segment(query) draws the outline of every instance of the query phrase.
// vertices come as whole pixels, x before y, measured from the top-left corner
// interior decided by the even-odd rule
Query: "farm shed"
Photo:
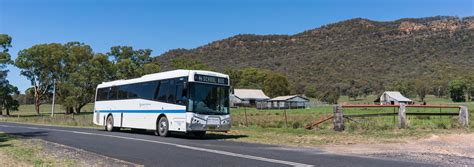
[[[234,89],[234,93],[232,94],[230,98],[231,104],[232,107],[245,106],[256,106],[257,102],[261,102],[270,99],[269,97],[265,95],[263,91],[258,89]]]
[[[413,101],[409,99],[404,96],[399,92],[395,91],[385,91],[380,97],[374,101],[374,103],[378,103],[381,105],[394,104],[398,104],[402,103],[407,104],[412,104],[413,102]]]
[[[304,108],[308,107],[309,99],[306,98],[302,96],[296,95],[293,95],[289,96],[282,96],[276,97],[267,101],[267,108],[279,108],[277,109],[284,108]]]

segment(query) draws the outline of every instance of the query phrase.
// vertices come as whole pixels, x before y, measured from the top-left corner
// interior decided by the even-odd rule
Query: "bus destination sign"
[[[226,78],[217,77],[213,76],[209,76],[197,74],[195,74],[194,79],[196,81],[201,82],[212,83],[219,84],[223,84],[227,85],[228,83],[228,79]]]

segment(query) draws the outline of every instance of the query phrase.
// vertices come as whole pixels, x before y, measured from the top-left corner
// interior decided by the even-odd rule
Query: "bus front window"
[[[188,104],[188,111],[193,112],[198,114],[217,115],[224,115],[229,113],[229,86],[222,86],[209,84],[195,83],[189,83],[190,97]]]

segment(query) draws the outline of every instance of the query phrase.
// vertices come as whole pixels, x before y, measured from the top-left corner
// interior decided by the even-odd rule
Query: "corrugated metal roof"
[[[398,101],[401,101],[409,102],[413,101],[409,99],[402,95],[400,92],[396,91],[387,91],[383,93],[386,94],[390,97]]]
[[[270,99],[269,97],[265,95],[263,91],[258,89],[234,89],[234,95],[239,98],[242,99],[248,99],[265,100]]]
[[[291,95],[289,96],[279,96],[271,99],[268,101],[285,101],[296,97],[300,97],[304,99],[308,100],[307,98],[297,95]]]

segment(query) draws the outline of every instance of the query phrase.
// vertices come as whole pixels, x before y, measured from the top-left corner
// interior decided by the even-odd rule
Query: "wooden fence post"
[[[468,128],[468,110],[466,106],[460,106],[459,115],[459,121],[460,125],[464,128]]]
[[[344,124],[343,111],[342,111],[343,109],[341,105],[335,105],[333,109],[334,114],[333,123],[334,127],[332,128],[336,131],[343,131],[345,129]]]
[[[245,121],[245,126],[248,127],[248,122],[247,115],[246,108],[244,105],[244,109]]]
[[[406,124],[406,112],[405,108],[406,104],[401,103],[400,105],[399,103],[399,110],[398,115],[399,119],[398,128],[402,129],[405,128],[406,128],[407,124],[406,126],[407,122]]]

